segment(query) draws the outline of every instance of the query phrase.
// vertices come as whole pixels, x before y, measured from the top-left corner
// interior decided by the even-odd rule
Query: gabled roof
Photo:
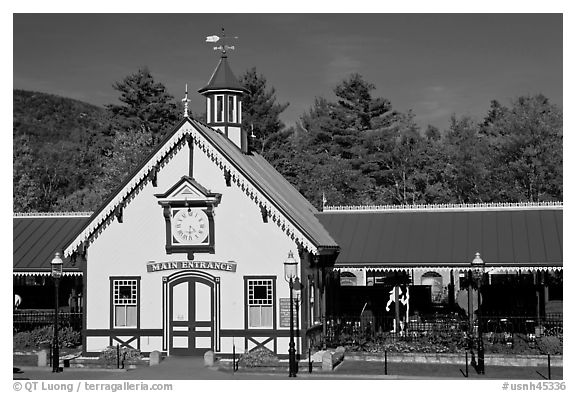
[[[198,90],[199,93],[203,93],[207,91],[214,90],[220,90],[224,89],[231,90],[237,90],[247,92],[247,90],[240,84],[235,76],[232,71],[227,61],[227,56],[223,55],[220,60],[211,77],[207,85],[203,88]]]
[[[205,152],[216,165],[224,172],[228,172],[232,181],[239,187],[270,216],[272,222],[279,226],[284,232],[310,252],[317,254],[337,252],[338,246],[315,216],[317,211],[289,182],[258,154],[244,154],[221,132],[193,119],[185,118],[180,122],[102,205],[90,218],[66,247],[65,255],[69,255],[86,240],[93,238],[101,227],[114,218],[114,211],[119,205],[124,204],[131,193],[136,192],[141,185],[149,180],[148,175],[157,168],[159,163],[170,159],[172,151],[179,145],[186,143],[186,137],[192,138],[193,143]]]
[[[51,269],[50,263],[56,252],[62,253],[65,246],[85,224],[88,219],[89,215],[80,213],[69,213],[65,214],[18,214],[13,217],[13,273],[48,273]],[[65,272],[80,272],[79,266],[71,266],[69,258],[63,258]]]
[[[316,214],[320,221],[343,249],[336,261],[335,267],[469,267],[476,252],[480,252],[486,266],[499,267],[563,267],[563,212],[561,204],[531,206],[524,204],[524,206],[466,207],[443,208],[403,209],[332,210]]]
[[[315,216],[317,209],[304,197],[269,163],[257,153],[245,154],[240,151],[235,144],[223,135],[220,131],[216,131],[203,124],[198,123],[201,132],[211,141],[222,150],[222,151],[238,169],[244,173],[261,192],[270,197],[281,211],[285,214],[307,234],[313,239],[316,246],[326,248],[338,248],[337,244]]]

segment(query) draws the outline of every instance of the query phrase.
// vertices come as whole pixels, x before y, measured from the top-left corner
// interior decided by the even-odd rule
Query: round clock
[[[172,222],[172,236],[181,244],[200,244],[205,242],[209,232],[209,222],[207,214],[203,210],[197,209],[181,209],[174,214]]]

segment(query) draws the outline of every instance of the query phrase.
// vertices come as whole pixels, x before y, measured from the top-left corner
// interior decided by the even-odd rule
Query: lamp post
[[[62,275],[63,266],[63,262],[60,256],[60,253],[56,253],[54,258],[51,262],[51,273],[54,280],[55,288],[55,306],[54,329],[54,333],[52,347],[53,347],[52,354],[52,372],[60,372],[59,363],[59,352],[58,329],[58,320],[59,298],[59,281]]]
[[[481,310],[481,288],[484,276],[485,267],[485,263],[481,258],[479,253],[477,252],[474,259],[471,263],[474,274],[477,283],[478,309],[477,307],[478,329],[478,346],[477,351],[478,351],[477,374],[485,374],[484,354],[483,335],[482,331]]]
[[[297,263],[293,256],[292,250],[290,251],[287,259],[284,263],[284,267],[285,279],[289,283],[290,295],[290,328],[289,357],[289,377],[296,377],[297,371],[294,337],[293,316],[293,311],[294,307],[293,302],[293,295],[294,281],[297,276]]]

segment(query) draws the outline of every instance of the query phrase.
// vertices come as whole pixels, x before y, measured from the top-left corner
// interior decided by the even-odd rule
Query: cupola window
[[[216,122],[223,122],[224,120],[224,96],[222,95],[217,95],[216,98]]]
[[[228,96],[228,122],[233,123],[237,123],[236,116],[236,97],[234,96]]]

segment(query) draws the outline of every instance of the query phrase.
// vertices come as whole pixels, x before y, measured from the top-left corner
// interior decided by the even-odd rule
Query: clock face
[[[207,214],[203,210],[184,208],[186,209],[174,210],[173,212],[172,225],[172,237],[180,244],[201,244],[206,242],[209,231],[209,222]]]

